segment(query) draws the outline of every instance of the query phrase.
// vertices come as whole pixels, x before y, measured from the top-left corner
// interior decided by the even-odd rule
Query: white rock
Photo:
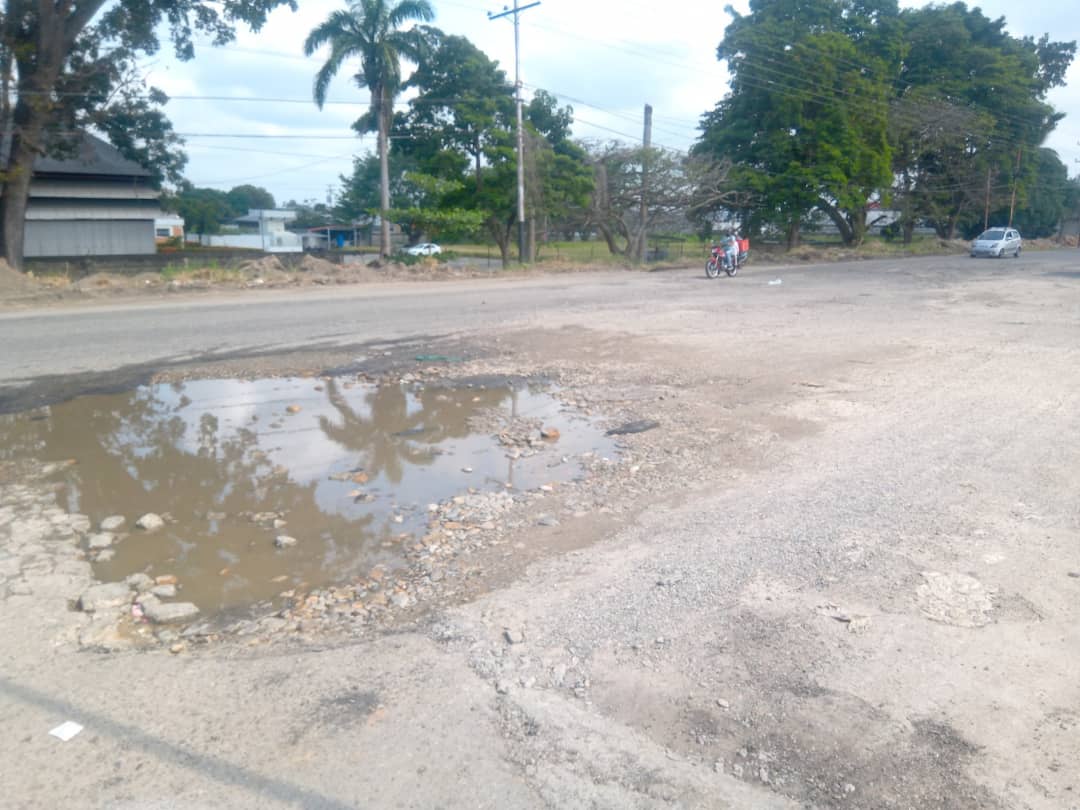
[[[87,545],[90,550],[99,550],[108,548],[116,541],[116,536],[112,533],[108,531],[103,531],[98,533],[90,535],[87,539]]]
[[[276,547],[280,549],[288,548],[296,546],[299,542],[296,538],[286,535],[278,535],[274,541]]]
[[[105,532],[115,532],[124,526],[126,522],[125,517],[120,515],[113,515],[102,520],[99,527],[100,531]]]
[[[164,520],[159,515],[152,513],[147,513],[138,519],[135,524],[138,528],[148,532],[157,530],[162,528],[165,524]]]

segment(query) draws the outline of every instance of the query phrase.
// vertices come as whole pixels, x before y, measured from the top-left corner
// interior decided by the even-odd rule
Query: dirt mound
[[[22,273],[10,267],[4,260],[0,259],[0,296],[4,296],[30,292],[36,288],[33,280]]]
[[[336,263],[310,255],[305,255],[299,266],[300,271],[304,272],[317,273],[325,275],[337,275],[341,270],[341,265]]]
[[[240,270],[251,274],[263,276],[281,274],[286,274],[287,270],[280,260],[275,256],[268,256],[255,260],[246,261],[240,265]]]

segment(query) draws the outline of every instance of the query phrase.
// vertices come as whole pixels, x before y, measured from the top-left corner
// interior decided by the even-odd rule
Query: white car
[[[441,254],[442,251],[440,245],[433,243],[420,243],[406,249],[405,253],[411,256],[429,256]]]
[[[973,257],[984,256],[1001,258],[1007,255],[1019,257],[1022,247],[1020,234],[1013,228],[992,228],[979,235],[972,243],[970,254]]]

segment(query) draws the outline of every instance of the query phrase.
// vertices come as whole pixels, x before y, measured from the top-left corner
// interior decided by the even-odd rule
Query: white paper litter
[[[68,742],[83,730],[83,726],[73,721],[67,721],[52,729],[49,734],[59,739],[64,742]]]
[[[782,285],[782,280],[780,279],[773,279],[775,280],[770,280],[768,283],[769,286],[777,286]]]

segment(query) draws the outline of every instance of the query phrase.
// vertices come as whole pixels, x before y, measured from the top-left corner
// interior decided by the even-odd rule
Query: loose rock
[[[660,427],[659,421],[651,420],[640,420],[636,421],[632,421],[611,429],[606,432],[608,436],[633,434],[645,432]]]
[[[286,535],[279,535],[274,539],[275,546],[279,549],[290,548],[295,546],[299,543],[296,538]]]
[[[184,602],[163,603],[153,596],[143,597],[140,603],[145,617],[150,621],[156,624],[169,624],[189,622],[198,616],[199,610],[195,604]]]
[[[513,645],[524,643],[525,639],[524,633],[519,629],[514,629],[506,628],[504,631],[504,636],[507,642]]]
[[[100,531],[105,532],[115,532],[124,526],[126,522],[125,517],[120,515],[113,515],[102,520],[99,527]]]
[[[108,548],[116,541],[116,536],[110,532],[103,531],[92,535],[87,538],[87,545],[90,550],[99,550]]]
[[[132,589],[138,592],[147,591],[155,585],[154,580],[145,573],[139,572],[129,576],[125,579],[125,583]]]
[[[138,519],[135,524],[137,528],[149,532],[158,530],[165,526],[165,522],[162,517],[154,513],[147,513]]]
[[[90,613],[121,607],[130,603],[133,597],[131,590],[127,583],[121,582],[115,582],[92,586],[85,591],[78,600],[78,606],[82,611]]]
[[[154,586],[151,590],[151,593],[156,596],[162,598],[174,598],[177,594],[177,588],[175,584],[163,584]]]

